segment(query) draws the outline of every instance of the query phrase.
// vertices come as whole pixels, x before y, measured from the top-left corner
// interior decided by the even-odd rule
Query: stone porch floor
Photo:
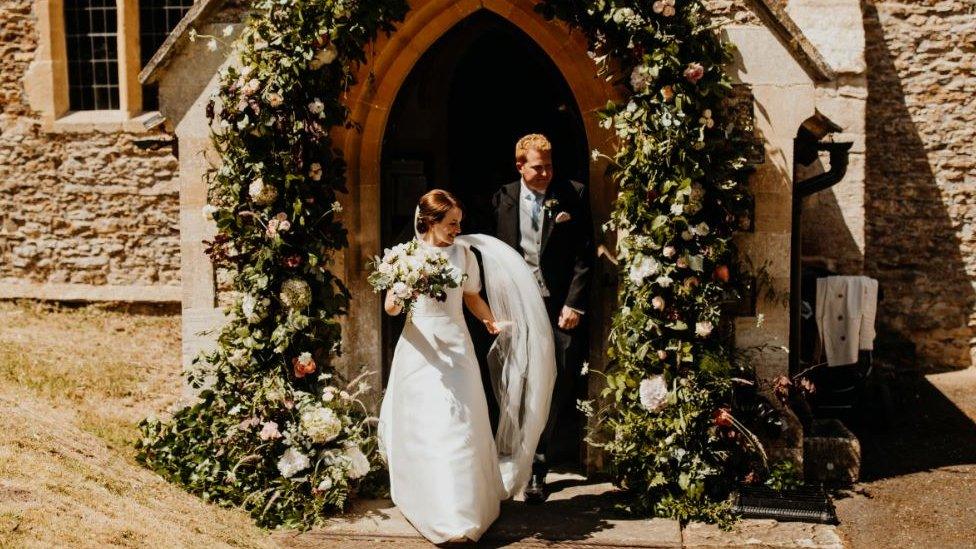
[[[625,518],[612,510],[621,495],[608,483],[589,482],[579,475],[551,473],[548,480],[554,493],[542,506],[529,506],[517,501],[503,503],[501,516],[478,543],[478,547],[536,546],[565,547],[692,547],[696,548],[741,546],[779,548],[794,547],[825,548],[842,548],[843,544],[835,526],[801,523],[785,523],[769,520],[743,520],[733,532],[724,532],[713,526],[694,523],[682,529],[677,521],[663,519],[639,520]],[[334,519],[325,527],[304,533],[283,532],[276,535],[276,541],[283,546],[297,548],[326,547],[334,548],[383,546],[388,547],[431,547],[387,499],[359,502],[349,514]]]

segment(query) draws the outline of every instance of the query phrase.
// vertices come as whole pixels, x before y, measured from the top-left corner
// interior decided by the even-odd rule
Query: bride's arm
[[[465,304],[472,313],[485,324],[487,330],[490,334],[497,335],[499,331],[495,324],[496,321],[489,306],[478,293],[463,293],[463,299]]]
[[[396,304],[392,292],[388,290],[386,293],[384,304],[384,308],[387,314],[391,316],[395,316],[399,315],[402,311],[402,305]]]

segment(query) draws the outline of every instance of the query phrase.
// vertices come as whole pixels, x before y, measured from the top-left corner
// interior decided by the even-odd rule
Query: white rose
[[[309,110],[314,114],[321,114],[324,110],[324,104],[320,99],[316,99],[308,105]]]
[[[391,289],[395,296],[399,298],[404,299],[408,298],[412,294],[410,287],[406,284],[402,282],[396,282]]]
[[[290,478],[299,472],[309,467],[310,463],[309,459],[305,454],[294,448],[288,448],[276,464],[281,474],[286,478]]]
[[[358,446],[353,444],[350,444],[345,447],[344,454],[350,464],[350,468],[348,472],[349,478],[354,479],[361,478],[370,472],[370,464],[368,459]]]
[[[665,306],[665,302],[663,298],[659,296],[655,296],[652,300],[652,304],[653,308],[659,310],[663,310]]]
[[[700,321],[696,323],[695,332],[697,336],[703,337],[707,337],[711,333],[713,329],[713,324],[709,321]]]
[[[662,255],[667,258],[671,258],[672,257],[676,254],[676,250],[675,247],[668,245],[670,246],[665,246],[662,251]]]

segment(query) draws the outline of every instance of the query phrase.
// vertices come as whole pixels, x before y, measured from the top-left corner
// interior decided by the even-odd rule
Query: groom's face
[[[516,166],[522,177],[529,186],[540,189],[544,189],[548,186],[552,179],[553,173],[553,169],[551,157],[551,152],[531,149],[526,154],[526,158],[524,162],[517,162]]]

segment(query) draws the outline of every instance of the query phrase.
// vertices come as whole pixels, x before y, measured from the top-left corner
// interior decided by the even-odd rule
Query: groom
[[[550,143],[544,135],[530,134],[517,141],[515,153],[516,167],[521,176],[520,180],[505,185],[493,196],[492,205],[495,212],[495,235],[520,252],[532,270],[544,299],[554,334],[557,375],[548,420],[538,445],[531,478],[525,493],[527,503],[540,503],[548,497],[544,480],[548,471],[547,455],[560,409],[574,398],[574,382],[580,371],[585,347],[585,330],[580,326],[586,311],[593,253],[591,217],[586,187],[576,181],[554,177]]]

